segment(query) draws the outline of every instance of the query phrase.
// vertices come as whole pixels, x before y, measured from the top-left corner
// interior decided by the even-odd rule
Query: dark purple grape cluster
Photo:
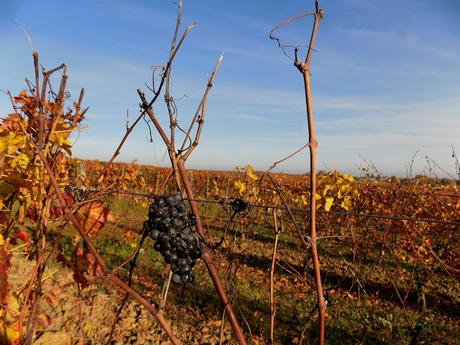
[[[151,238],[155,241],[154,248],[162,254],[166,263],[171,264],[173,275],[172,279],[176,283],[193,282],[193,278],[192,269],[195,264],[197,259],[201,257],[201,250],[199,242],[195,236],[192,228],[196,223],[196,218],[192,215],[188,215],[186,205],[182,198],[181,193],[164,196],[156,196],[153,203],[149,206],[148,220],[144,222],[144,231],[148,232]]]

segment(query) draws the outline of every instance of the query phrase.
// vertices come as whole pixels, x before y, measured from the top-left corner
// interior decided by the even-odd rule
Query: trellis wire
[[[449,221],[433,219],[427,219],[404,216],[395,216],[379,214],[372,214],[374,213],[367,214],[352,212],[335,211],[317,210],[318,213],[323,214],[328,214],[347,217],[368,218],[380,219],[398,221],[420,222],[425,223],[448,225],[460,226],[460,221]],[[126,191],[110,190],[109,194],[123,194],[148,198],[153,198],[155,195],[151,193],[139,193]],[[211,203],[223,205],[230,205],[232,199],[194,199],[195,202],[206,203]],[[284,210],[285,206],[271,205],[263,205],[251,203],[247,203],[249,208],[256,208],[275,209]],[[308,208],[291,207],[291,211],[298,213],[308,213]]]

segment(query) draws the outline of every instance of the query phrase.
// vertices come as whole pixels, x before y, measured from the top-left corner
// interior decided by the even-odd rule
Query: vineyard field
[[[356,217],[324,212],[320,214],[318,220],[319,253],[321,258],[325,293],[328,302],[327,317],[331,321],[326,328],[330,344],[378,344],[409,343],[416,337],[411,328],[420,330],[420,337],[432,344],[455,344],[458,338],[460,293],[457,273],[442,266],[457,267],[458,225]],[[239,305],[240,317],[245,319],[255,343],[267,343],[269,312],[269,274],[275,235],[271,206],[280,205],[279,199],[271,193],[259,193],[255,199],[254,191],[241,192],[241,184],[249,185],[262,175],[241,168],[238,172],[189,171],[197,199],[206,200],[199,204],[210,247],[221,240],[226,227],[225,241],[215,250],[216,264],[220,269],[225,286]],[[296,232],[285,211],[281,208],[276,211],[282,228],[274,278],[278,342],[283,343],[310,343],[316,334],[314,285],[310,258],[298,239]],[[334,203],[329,210],[358,213],[390,215],[455,221],[460,213],[460,198],[454,198],[456,186],[422,179],[373,181],[363,178],[352,180],[351,186],[358,191],[348,211]],[[112,219],[94,236],[94,244],[107,261],[108,268],[115,269],[127,261],[139,242],[148,211],[149,193],[154,194],[167,170],[132,164],[116,164],[112,176],[135,175],[134,179],[124,178],[125,186],[106,196],[105,202],[112,212]],[[179,329],[185,343],[192,340],[185,335],[199,333],[203,343],[215,344],[219,342],[222,311],[219,301],[212,293],[212,284],[201,261],[195,267],[195,284],[171,285],[164,313]],[[168,274],[160,254],[153,249],[153,241],[148,238],[144,243],[135,272],[134,287],[153,300],[160,295]],[[296,210],[302,206],[302,198],[297,196],[306,180],[305,176],[275,175],[293,206],[295,221],[303,230],[306,226],[306,215]],[[123,322],[115,330],[116,345],[124,343],[140,334],[149,334],[149,338],[160,342],[157,329],[145,325],[147,316],[144,312],[130,317],[139,320],[126,326]],[[64,256],[72,256],[74,230],[60,227],[53,232]],[[74,165],[86,178],[82,184],[93,185],[93,177],[104,164],[90,161],[76,161]],[[87,336],[94,343],[100,343],[110,332],[110,316],[100,325],[91,324],[95,314],[84,326],[90,329],[97,326],[98,332],[88,332]],[[235,198],[252,202],[248,209],[234,217],[229,225],[232,209],[226,202]],[[111,318],[122,297],[108,292],[107,287],[96,281],[96,286],[106,290]],[[81,302],[90,306],[95,287],[91,285],[81,291]],[[62,325],[66,333],[78,334],[78,324]],[[56,263],[49,270],[65,271],[61,264]],[[128,264],[118,271],[121,276],[128,275]],[[424,200],[422,212],[413,200]],[[225,325],[223,335],[231,338],[229,326]],[[334,174],[328,174],[326,179],[331,182]],[[449,239],[439,234],[452,234]]]

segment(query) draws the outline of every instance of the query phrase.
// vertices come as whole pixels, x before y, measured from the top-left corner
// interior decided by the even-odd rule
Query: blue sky
[[[454,165],[450,155],[450,144],[460,149],[460,0],[322,0],[321,5],[326,15],[320,26],[312,63],[312,88],[318,140],[318,168],[323,169],[335,168],[357,174],[362,156],[369,159],[385,174],[405,175],[407,163],[416,150],[420,151],[415,166],[416,172],[422,172],[425,166],[424,155],[428,155],[453,174]],[[180,124],[187,124],[199,99],[215,59],[223,51],[225,56],[208,101],[207,118],[200,146],[187,163],[193,168],[230,169],[250,162],[258,169],[265,169],[275,161],[294,151],[306,142],[306,123],[301,75],[268,37],[270,29],[286,18],[313,8],[313,1],[251,1],[185,0],[183,24],[197,21],[175,63],[173,74],[173,94],[178,100]],[[23,79],[33,73],[30,49],[22,32],[12,21],[20,22],[32,36],[34,48],[40,53],[42,64],[50,68],[63,62],[68,63],[70,92],[77,97],[80,86],[87,89],[86,105],[90,106],[86,124],[88,128],[79,136],[74,148],[75,155],[84,158],[108,159],[123,134],[127,108],[133,119],[138,111],[137,90],[151,79],[151,66],[165,63],[176,14],[176,6],[172,1],[118,0],[45,1],[41,0],[0,0],[0,89],[18,92],[23,86]],[[164,148],[157,135],[149,144],[146,126],[141,123],[129,139],[119,159],[126,162],[134,158],[145,164],[168,165]],[[303,44],[310,30],[311,17],[279,32],[287,43]],[[302,173],[308,171],[305,152],[279,166],[279,171]],[[11,111],[7,97],[0,95],[0,114]],[[158,117],[167,119],[162,105],[157,108]]]

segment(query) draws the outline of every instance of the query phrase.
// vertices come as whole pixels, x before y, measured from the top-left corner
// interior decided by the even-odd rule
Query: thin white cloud
[[[338,30],[342,33],[356,38],[357,40],[361,40],[365,39],[368,43],[378,44],[380,46],[388,46],[388,49],[395,51],[399,49],[409,50],[410,49],[416,50],[426,55],[438,57],[456,63],[460,63],[460,50],[454,39],[451,45],[446,49],[446,45],[440,46],[436,42],[428,41],[426,38],[420,37],[416,33],[408,30],[402,32],[400,27],[391,29],[383,30],[373,30],[361,28],[342,28]]]
[[[246,114],[241,114],[241,113],[237,115],[237,118],[243,120],[243,121],[258,122],[267,123],[271,123],[271,124],[279,122],[280,121],[275,121],[272,117],[266,116],[261,116]]]

